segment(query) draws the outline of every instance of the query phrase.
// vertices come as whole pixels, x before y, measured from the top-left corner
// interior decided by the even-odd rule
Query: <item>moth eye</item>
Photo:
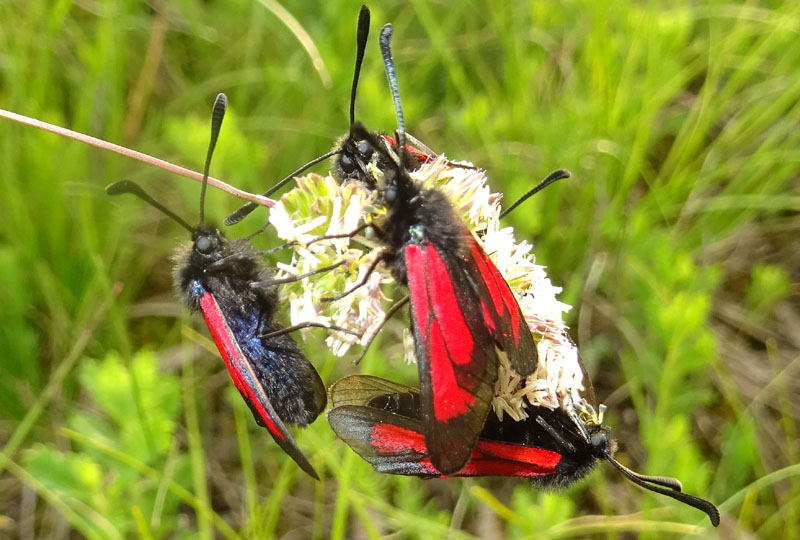
[[[357,146],[358,153],[367,157],[369,157],[372,153],[372,148],[366,140],[358,141]]]
[[[355,171],[353,160],[346,154],[342,154],[339,163],[341,168],[345,173],[349,175]]]
[[[591,447],[602,452],[606,451],[609,445],[609,441],[608,434],[602,431],[596,431],[590,435],[590,443]]]
[[[195,243],[195,247],[197,251],[203,254],[208,254],[213,251],[214,247],[214,243],[212,242],[211,238],[206,236],[202,236],[197,239]]]
[[[387,203],[394,203],[397,198],[397,188],[393,185],[388,185],[385,189],[384,198]]]

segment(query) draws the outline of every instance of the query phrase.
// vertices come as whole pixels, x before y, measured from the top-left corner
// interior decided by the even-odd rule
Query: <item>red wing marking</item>
[[[535,371],[538,361],[538,356],[535,342],[514,295],[505,279],[472,234],[465,228],[463,232],[470,251],[467,264],[477,289],[476,293],[481,302],[486,327],[491,333],[495,341],[506,353],[511,366],[520,376],[527,376]]]
[[[410,144],[406,144],[406,151],[414,156],[422,163],[428,163],[432,161],[432,156]],[[397,147],[395,139],[393,137],[384,135],[385,139],[393,149]]]
[[[470,459],[461,471],[452,476],[457,477],[482,476],[533,477],[556,473],[556,468],[562,458],[561,454],[545,449],[485,440],[480,440]],[[369,433],[369,445],[378,456],[408,456],[408,462],[382,458],[397,472],[421,471],[425,474],[444,477],[431,462],[422,433],[413,429],[399,426],[387,421],[379,421],[380,416],[389,417],[393,416],[373,411],[375,418]],[[410,457],[416,454],[423,457],[417,459]]]
[[[206,292],[201,299],[200,304],[204,318],[215,342],[225,362],[229,372],[236,387],[243,395],[247,396],[256,409],[272,435],[283,441],[287,439],[286,428],[281,423],[263,391],[256,382],[256,378],[246,358],[233,335],[217,302],[211,293]]]
[[[511,461],[493,460],[470,460],[465,466],[456,476],[462,477],[475,476],[493,476],[516,477],[533,477],[552,474],[555,474],[555,470],[537,465]]]
[[[248,403],[253,407],[276,442],[303,470],[315,479],[320,479],[313,467],[294,441],[272,405],[263,387],[257,377],[249,359],[245,356],[227,322],[217,301],[211,293],[207,292],[201,298],[200,305],[204,318],[215,342],[225,362],[234,384]]]
[[[468,238],[470,250],[488,290],[498,316],[501,318],[510,317],[510,324],[515,345],[519,345],[520,311],[517,301],[505,280],[497,268],[477,242],[472,234],[468,230],[465,234]]]
[[[487,328],[489,329],[493,335],[496,331],[495,323],[493,315],[491,314],[487,305],[483,299],[481,299],[480,304],[481,304],[481,308]]]
[[[423,304],[432,304],[436,322],[445,320],[446,324],[441,324],[442,338],[448,349],[442,352],[448,353],[451,361],[460,364],[469,364],[475,345],[457,298],[452,279],[444,262],[436,248],[428,242],[424,251],[418,246],[413,244],[408,247],[406,253],[409,268],[409,288],[412,280],[416,286],[413,294],[416,300],[423,300]],[[430,322],[429,318],[423,320],[420,313],[417,322],[423,322],[427,326]],[[410,277],[413,272],[415,278]]]
[[[535,447],[504,443],[494,441],[480,440],[473,458],[478,454],[488,455],[497,460],[513,461],[521,464],[525,464],[553,471],[560,462],[562,456],[557,452]]]
[[[395,425],[390,423],[375,423],[372,428],[370,435],[371,444],[375,451],[381,454],[390,454],[410,450],[423,454],[427,454],[427,449],[422,433]]]
[[[431,362],[431,378],[434,391],[434,410],[437,421],[446,422],[455,417],[465,414],[474,403],[475,397],[468,391],[459,386],[453,367],[449,363],[447,347],[438,321],[434,320],[431,324],[430,347],[430,354],[432,359],[445,359],[446,364],[437,366],[436,362]]]
[[[419,245],[412,244],[406,248],[406,258],[408,270],[408,287],[410,292],[413,308],[414,323],[417,327],[423,341],[427,342],[429,338],[430,307],[427,292],[427,279],[424,267],[420,267],[424,256]]]
[[[452,279],[439,252],[428,242],[424,247],[414,244],[407,246],[405,255],[407,264],[409,288],[413,309],[414,323],[418,329],[425,351],[429,356],[429,365],[431,374],[434,416],[438,422],[446,422],[465,413],[474,405],[475,399],[471,388],[462,388],[455,371],[460,366],[468,366],[474,360],[475,342],[459,305]]]
[[[392,413],[366,406],[347,405],[333,408],[327,415],[328,421],[335,434],[373,466],[376,471],[385,473],[427,477],[440,475],[439,471],[432,465],[419,421]]]

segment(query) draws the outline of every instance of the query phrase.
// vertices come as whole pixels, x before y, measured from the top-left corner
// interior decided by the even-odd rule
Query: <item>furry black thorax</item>
[[[404,251],[409,244],[424,244],[428,242],[448,258],[462,258],[467,256],[468,247],[465,241],[465,226],[445,194],[434,188],[421,188],[406,171],[394,166],[383,171],[381,203],[387,208],[387,213],[378,223],[374,223],[375,234],[387,248],[384,259],[392,270],[392,275],[399,283],[407,285],[407,271]]]
[[[250,284],[268,282],[273,273],[260,261],[257,253],[247,241],[239,239],[230,240],[224,237],[218,229],[209,225],[199,225],[192,235],[192,245],[182,245],[175,254],[174,282],[177,293],[191,310],[198,311],[201,295],[192,289],[192,281],[200,282],[205,290],[214,294],[222,309],[232,309],[233,313],[240,314],[250,311],[259,311],[272,317],[278,302],[277,288],[263,286],[254,288]]]

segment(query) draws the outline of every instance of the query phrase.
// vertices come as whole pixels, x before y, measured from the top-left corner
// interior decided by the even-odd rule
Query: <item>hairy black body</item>
[[[212,293],[228,319],[230,328],[246,356],[250,359],[259,381],[279,416],[284,422],[304,426],[314,421],[327,405],[325,385],[316,370],[289,334],[262,337],[284,328],[274,317],[279,302],[278,287],[268,285],[273,272],[262,264],[256,252],[246,240],[228,240],[214,227],[203,225],[194,232],[192,245],[181,247],[175,256],[174,284],[176,292],[191,310],[200,312],[200,301],[206,292]],[[265,424],[248,398],[242,393],[260,426]],[[198,248],[200,244],[209,249],[202,251]]]
[[[175,256],[174,285],[177,294],[192,311],[202,313],[234,384],[251,410],[257,423],[266,428],[278,445],[307,473],[318,480],[317,473],[294,441],[285,424],[308,425],[325,409],[327,394],[319,375],[284,328],[274,318],[278,303],[278,292],[271,273],[261,261],[260,256],[246,240],[227,240],[216,228],[204,222],[204,202],[210,164],[227,105],[227,97],[221,93],[216,98],[212,112],[211,137],[207,153],[200,198],[200,222],[194,228],[182,218],[153,199],[136,183],[124,180],[108,186],[106,190],[110,195],[129,194],[137,196],[170,217],[191,233],[192,243],[179,249]]]

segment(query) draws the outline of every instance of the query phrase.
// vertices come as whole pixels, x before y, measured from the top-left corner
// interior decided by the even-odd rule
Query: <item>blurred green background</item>
[[[375,38],[382,23],[395,24],[395,56],[409,130],[435,150],[485,166],[494,188],[513,200],[555,167],[569,168],[574,177],[547,189],[508,218],[574,307],[567,318],[620,445],[619,459],[644,473],[678,476],[688,491],[716,502],[724,513],[719,531],[711,531],[704,514],[631,485],[607,465],[566,493],[537,493],[524,480],[424,480],[378,476],[333,436],[323,418],[299,435],[299,443],[324,477],[318,484],[304,475],[251,420],[201,322],[188,316],[172,295],[170,253],[186,232],[136,199],[108,199],[102,187],[123,177],[137,180],[193,223],[197,217],[198,184],[110,153],[2,120],[0,130],[0,538],[532,538],[688,534],[795,539],[800,522],[800,373],[800,76],[800,4],[792,2],[513,2],[374,2],[372,28],[356,113],[369,127],[390,130],[396,125]],[[204,156],[210,107],[216,92],[226,91],[231,103],[211,174],[252,191],[261,191],[303,162],[325,151],[346,128],[359,3],[254,1],[92,2],[13,0],[0,3],[0,106],[200,169]],[[401,361],[398,321],[387,328],[362,367],[369,372],[415,383],[415,368]],[[320,346],[324,333],[312,334],[307,351],[327,381],[356,370],[349,357],[333,360]],[[206,214],[219,221],[240,202],[211,189]],[[264,210],[230,232],[244,236],[264,222]]]

